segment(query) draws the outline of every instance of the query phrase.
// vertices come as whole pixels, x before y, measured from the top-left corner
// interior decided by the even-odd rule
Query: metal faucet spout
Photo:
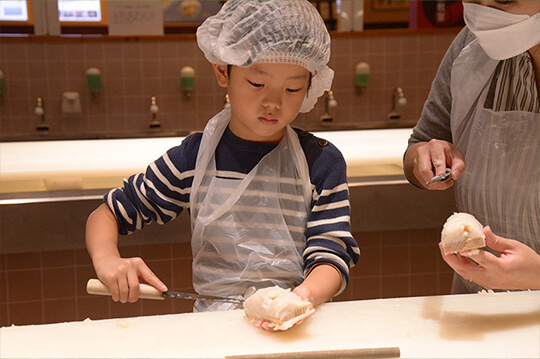
[[[388,115],[388,119],[392,120],[396,120],[401,118],[401,117],[400,113],[396,110],[398,105],[402,106],[406,105],[407,101],[407,100],[404,95],[404,93],[401,87],[396,87],[393,92],[392,95],[392,109],[390,113]]]
[[[45,115],[44,102],[42,97],[38,97],[36,106],[34,110],[34,114],[39,118],[39,122],[36,126],[36,130],[41,133],[46,134],[49,130],[49,126],[45,121]]]
[[[149,125],[150,129],[155,130],[160,128],[161,126],[160,122],[157,119],[157,113],[159,112],[159,108],[157,105],[157,100],[155,96],[151,96],[151,102],[150,111],[152,115],[152,120]]]
[[[337,107],[337,101],[336,101],[332,90],[329,90],[325,99],[325,113],[320,117],[321,123],[326,124],[333,121],[333,118],[330,113],[332,109],[333,109]]]

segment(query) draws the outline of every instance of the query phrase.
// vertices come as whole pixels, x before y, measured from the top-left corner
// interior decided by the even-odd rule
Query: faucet
[[[161,126],[160,122],[157,119],[157,113],[159,112],[159,108],[157,105],[157,100],[155,96],[151,96],[151,102],[150,111],[152,115],[152,120],[149,125],[150,129],[155,130],[159,129]]]
[[[334,97],[333,90],[329,90],[325,99],[325,112],[320,118],[320,119],[323,124],[327,124],[333,121],[333,118],[330,114],[331,110],[337,107],[337,102]]]
[[[40,120],[36,128],[37,131],[44,134],[48,132],[49,130],[49,126],[45,121],[45,117],[44,102],[42,97],[38,97],[36,106],[34,110],[34,113]]]
[[[392,97],[392,110],[388,115],[388,119],[393,120],[397,120],[401,118],[401,116],[397,111],[397,107],[398,105],[402,106],[406,105],[407,101],[407,100],[404,95],[403,91],[401,87],[396,87],[393,92]]]

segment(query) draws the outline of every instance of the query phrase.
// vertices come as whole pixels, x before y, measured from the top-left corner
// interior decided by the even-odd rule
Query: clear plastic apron
[[[481,48],[476,39],[464,48],[453,64],[451,88],[452,96],[451,130],[454,143],[465,156],[466,170],[455,184],[456,206],[461,211],[471,213],[484,225],[489,225],[494,233],[503,237],[518,240],[540,253],[540,114],[521,111],[494,111],[483,107],[498,61],[490,59]],[[465,287],[467,291],[474,292],[483,288],[460,277],[456,281],[453,289]]]
[[[209,121],[204,131],[197,159],[190,197],[193,263],[193,282],[195,290],[200,294],[226,296],[242,296],[249,287],[261,288],[276,285],[286,288],[295,287],[303,281],[303,254],[306,244],[305,231],[312,195],[308,165],[296,134],[289,125],[281,142],[269,153],[242,179],[223,179],[216,176],[215,150],[230,120],[230,109],[225,109]],[[233,304],[196,301],[194,311],[235,309],[240,306]]]

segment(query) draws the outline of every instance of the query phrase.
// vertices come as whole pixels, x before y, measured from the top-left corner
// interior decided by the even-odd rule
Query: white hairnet
[[[299,65],[307,69],[313,75],[311,86],[299,112],[307,112],[311,110],[320,96],[330,89],[334,73],[327,65],[330,57],[330,36],[320,15],[313,5],[306,0],[228,0],[217,14],[206,19],[197,31],[197,43],[207,58],[212,64],[233,65],[246,67],[256,63],[286,63]]]

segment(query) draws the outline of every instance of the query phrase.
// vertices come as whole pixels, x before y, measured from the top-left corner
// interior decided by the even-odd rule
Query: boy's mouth
[[[278,121],[276,117],[272,116],[261,116],[258,118],[260,122],[264,124],[271,125],[276,124]]]

